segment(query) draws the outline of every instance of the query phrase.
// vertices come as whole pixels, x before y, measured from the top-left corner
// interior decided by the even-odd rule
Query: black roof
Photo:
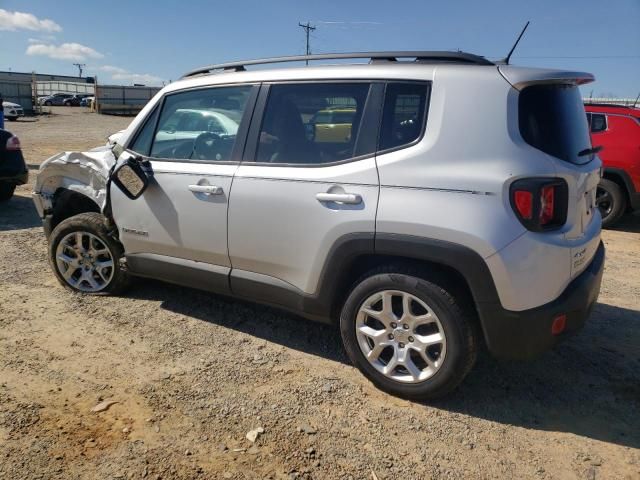
[[[244,71],[246,66],[293,62],[347,59],[368,59],[372,62],[378,62],[382,61],[395,62],[399,59],[412,59],[416,62],[433,63],[450,63],[474,65],[496,65],[484,57],[460,51],[455,52],[447,51],[384,51],[378,52],[333,53],[276,57],[209,65],[186,73],[182,78],[209,73],[215,70]]]

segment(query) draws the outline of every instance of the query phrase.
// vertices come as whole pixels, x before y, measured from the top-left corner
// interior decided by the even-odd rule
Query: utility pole
[[[87,66],[85,65],[87,64],[75,63],[73,65],[78,67],[79,73],[79,78],[81,78],[82,77],[83,67]]]
[[[310,47],[310,32],[316,30],[316,27],[311,25],[309,21],[308,20],[306,24],[299,23],[300,28],[301,27],[305,30],[306,38],[306,55],[310,55],[311,52]],[[306,64],[308,67],[308,60],[306,60]]]

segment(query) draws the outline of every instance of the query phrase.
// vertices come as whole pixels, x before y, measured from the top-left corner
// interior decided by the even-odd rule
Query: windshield
[[[591,148],[590,137],[583,103],[578,87],[571,85],[553,84],[555,85],[536,85],[525,88],[519,95],[519,124],[521,135],[526,142],[536,148],[559,159],[576,164],[582,164],[590,162],[594,155],[583,153]]]

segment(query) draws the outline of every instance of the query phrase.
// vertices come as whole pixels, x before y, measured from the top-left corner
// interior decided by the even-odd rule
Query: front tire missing
[[[94,212],[78,214],[63,221],[53,230],[49,239],[49,262],[59,282],[68,289],[81,293],[97,295],[106,295],[119,293],[128,285],[129,279],[122,267],[120,261],[124,254],[123,246],[109,234],[109,230],[102,215]]]
[[[342,308],[340,326],[343,341],[347,354],[355,366],[380,389],[398,396],[411,399],[434,399],[448,394],[460,384],[472,367],[476,359],[478,338],[474,327],[471,311],[465,306],[462,298],[458,298],[441,286],[439,280],[427,281],[421,273],[400,266],[392,269],[386,268],[364,277],[353,289]],[[365,338],[379,338],[379,342],[363,340],[363,326]],[[388,293],[388,306],[382,299]]]

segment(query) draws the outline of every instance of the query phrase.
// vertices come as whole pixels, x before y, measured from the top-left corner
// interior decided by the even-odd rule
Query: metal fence
[[[26,112],[33,112],[33,97],[32,86],[30,82],[16,81],[0,81],[0,91],[5,102],[6,101],[16,103],[21,105]]]
[[[130,86],[98,85],[96,97],[97,103],[97,109],[99,113],[124,114],[137,114],[161,88],[155,87]]]
[[[94,84],[84,82],[54,81],[36,81],[36,94],[38,97],[51,95],[58,93],[94,95],[95,89]]]

